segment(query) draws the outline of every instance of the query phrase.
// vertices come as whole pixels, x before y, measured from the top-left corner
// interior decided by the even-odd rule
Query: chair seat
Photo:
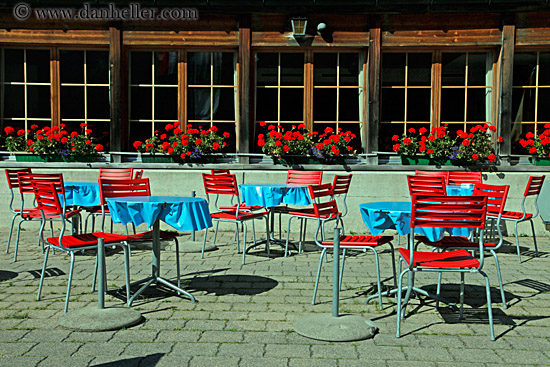
[[[239,211],[237,219],[237,210],[229,210],[210,214],[212,219],[225,220],[245,220],[252,219],[264,216],[268,214],[267,212],[243,212]]]
[[[528,220],[532,218],[534,214],[530,213],[525,213],[525,218],[523,218],[524,214],[523,212],[505,211],[502,214],[502,219],[519,220]],[[490,217],[497,217],[499,216],[491,213],[488,213],[487,216]]]
[[[151,241],[153,237],[152,235],[154,231],[150,230],[145,232],[126,236],[128,242],[129,241]],[[179,236],[179,233],[175,232],[164,231],[160,231],[160,239],[162,240],[173,239]]]
[[[119,243],[127,240],[127,235],[122,235],[109,233],[99,232],[93,232],[95,233],[90,233],[74,235],[69,235],[63,236],[63,243],[64,247],[69,248],[76,248],[93,246],[97,245],[99,239],[102,238],[105,240],[105,244]],[[55,246],[60,247],[59,241],[59,237],[51,237],[47,239],[47,242]]]
[[[414,262],[413,266],[418,267],[443,269],[474,268],[479,267],[480,264],[478,260],[472,256],[469,252],[464,249],[460,249],[458,250],[443,252],[432,252],[414,251]],[[398,248],[399,252],[406,263],[410,265],[410,250],[402,248]]]
[[[292,216],[310,217],[314,218],[318,218],[320,217],[316,216],[313,208],[307,208],[303,209],[293,209],[287,213]],[[326,215],[321,215],[320,218],[323,219],[330,217],[330,213]],[[341,212],[337,213],[341,216]]]
[[[257,205],[253,206],[241,205],[240,208],[240,210],[249,211],[264,210],[264,207]],[[219,207],[219,209],[224,210],[236,210],[237,208],[237,204],[235,204],[231,206],[223,206]]]
[[[340,237],[340,247],[347,248],[373,247],[379,246],[390,242],[393,240],[393,236],[386,236],[378,235],[380,236],[357,235],[345,235]],[[323,241],[320,243],[324,246],[333,246],[333,241]]]
[[[25,219],[35,219],[42,218],[42,214],[40,210],[35,208],[33,209],[26,210],[20,215]],[[68,218],[80,213],[82,209],[77,209],[75,210],[67,210],[65,213],[65,217]],[[59,218],[59,214],[45,211],[46,212],[44,212],[46,219],[50,219]]]
[[[96,206],[92,207],[88,207],[84,209],[87,213],[94,214],[102,214],[102,207],[100,206]],[[108,207],[105,207],[105,212],[108,216],[110,214]]]
[[[419,241],[427,245],[436,247],[447,248],[479,248],[479,243],[474,241],[470,241],[467,237],[456,237],[455,236],[449,237],[445,237],[438,241],[433,242],[429,240],[426,236],[415,236],[415,240]],[[497,243],[492,243],[484,242],[484,248],[495,248],[497,245]]]

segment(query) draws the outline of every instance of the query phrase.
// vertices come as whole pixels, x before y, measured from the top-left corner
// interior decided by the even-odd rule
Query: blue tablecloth
[[[138,196],[134,197],[126,197],[106,199],[113,222],[125,224],[132,222],[136,225],[146,223],[148,227],[152,227],[156,220],[160,220],[181,231],[194,231],[212,227],[212,223],[208,205],[205,199],[188,197],[162,196]]]
[[[459,196],[472,195],[474,190],[474,185],[472,184],[463,184],[459,185],[447,185],[446,188],[447,195],[452,196]]]
[[[257,205],[265,207],[274,207],[282,204],[299,205],[310,205],[311,201],[308,194],[307,186],[279,184],[240,184],[240,189],[242,201],[251,206]]]
[[[96,182],[64,182],[66,205],[89,206],[87,207],[95,206],[100,206],[100,199],[99,184]]]

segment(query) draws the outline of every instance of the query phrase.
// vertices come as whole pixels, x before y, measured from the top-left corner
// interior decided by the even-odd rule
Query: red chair
[[[431,194],[446,195],[446,177],[439,175],[430,176],[414,175],[407,175],[408,186],[410,195],[419,194]]]
[[[269,223],[267,211],[255,212],[246,211],[242,209],[242,205],[239,198],[240,197],[235,176],[234,174],[215,175],[203,173],[203,182],[208,203],[211,203],[210,195],[229,195],[234,197],[237,203],[235,208],[225,210],[221,210],[211,214],[212,220],[216,222],[216,227],[213,242],[214,245],[217,237],[218,227],[220,222],[227,222],[237,224],[241,224],[244,226],[243,251],[242,264],[245,264],[247,224],[248,221],[252,221],[253,237],[254,244],[256,244],[254,224],[254,220],[259,219],[265,219],[266,223],[266,234],[267,248],[269,248]],[[237,241],[237,252],[240,252],[238,231],[236,231]],[[204,243],[201,256],[204,257]]]
[[[449,171],[430,171],[420,170],[416,170],[415,173],[416,176],[441,176],[445,178],[445,183],[447,186],[449,179]]]
[[[211,169],[211,174],[231,174],[230,169],[213,169],[212,171]]]
[[[139,179],[143,178],[143,175],[144,171],[142,170],[136,170],[134,174],[134,179]]]
[[[448,174],[448,185],[473,184],[481,184],[483,180],[482,173],[480,172],[457,172],[450,171]]]
[[[100,168],[99,171],[99,178],[118,179],[133,179],[134,177],[133,168],[120,168],[116,169],[104,168]]]
[[[333,240],[327,240],[325,235],[324,226],[328,221],[336,220],[338,223],[340,215],[334,196],[335,193],[333,187],[328,183],[323,185],[315,185],[309,186],[309,191],[310,197],[314,200],[312,216],[307,219],[317,219],[317,229],[315,235],[315,242],[322,250],[320,257],[314,290],[312,304],[315,304],[315,302],[322,265],[328,249],[332,249],[334,245]],[[385,244],[389,244],[391,248],[393,271],[393,278],[395,282],[395,262],[392,242],[393,236],[370,236],[348,235],[342,234],[340,237],[340,246],[343,250],[339,281],[341,287],[345,263],[346,250],[353,250],[372,251],[375,256],[375,263],[377,278],[377,287],[379,299],[379,307],[382,308],[382,295],[378,253],[375,248]],[[319,202],[324,198],[329,200],[325,202]],[[319,234],[321,234],[321,240],[319,240]]]
[[[335,198],[342,197],[341,201],[344,208],[340,216],[340,221],[343,232],[344,230],[343,217],[347,216],[348,211],[347,200],[347,196],[352,178],[352,174],[347,175],[335,175],[333,182],[332,189],[333,187],[333,193]]]
[[[521,264],[521,259],[517,224],[528,220],[531,224],[536,256],[538,256],[538,250],[535,233],[533,219],[539,215],[538,198],[545,179],[545,175],[541,176],[530,176],[524,195],[522,202],[522,212],[508,211],[504,211],[501,216],[502,220],[513,222],[515,234],[518,260]],[[536,210],[534,214],[527,212],[525,205],[528,198],[533,198],[534,205]],[[488,213],[489,217],[494,218],[496,217],[493,213]]]
[[[129,300],[130,283],[129,272],[129,258],[127,245],[125,244],[126,236],[106,233],[101,232],[72,235],[65,235],[66,222],[74,213],[66,211],[65,207],[61,205],[57,189],[53,183],[33,181],[33,188],[37,204],[36,210],[40,212],[42,223],[39,231],[41,242],[46,243],[44,260],[41,275],[37,296],[37,300],[40,300],[47,264],[50,249],[55,250],[59,250],[68,254],[71,259],[64,311],[67,312],[73,275],[75,259],[74,252],[91,249],[97,249],[99,237],[105,239],[105,244],[122,247],[124,251],[127,298]],[[46,221],[61,221],[61,227],[59,237],[50,237],[45,240],[43,238],[43,232]]]
[[[401,320],[405,314],[407,304],[413,290],[423,294],[428,294],[424,289],[414,288],[415,272],[455,272],[461,275],[460,289],[460,318],[463,318],[464,284],[464,274],[476,273],[481,274],[485,279],[488,318],[490,327],[490,339],[495,340],[494,334],[489,277],[482,270],[484,262],[485,247],[483,241],[487,207],[487,196],[483,195],[473,196],[455,196],[414,194],[412,198],[411,219],[411,234],[408,248],[399,248],[400,260],[406,264],[406,268],[401,272],[398,278],[398,286],[397,325],[396,336],[400,338]],[[416,227],[441,227],[443,222],[446,228],[474,228],[480,231],[477,251],[479,258],[474,257],[465,249],[442,252],[428,252],[415,250],[414,236]],[[404,301],[402,295],[404,290],[403,285],[403,278],[406,273],[408,277],[408,284],[406,288],[407,292]]]
[[[46,174],[26,173],[17,173],[19,189],[22,196],[23,195],[32,192],[34,195],[33,182],[53,184],[57,193],[62,201],[62,205],[68,218],[76,216],[80,216],[80,210],[76,209],[66,208],[65,201],[65,192],[64,188],[63,177],[61,173]],[[19,222],[14,253],[14,262],[17,262],[18,247],[22,223],[32,221],[42,221],[42,216],[38,207],[23,210],[20,216],[21,218]],[[54,221],[59,219],[53,215],[48,215],[45,221]],[[53,227],[51,226],[52,236],[53,234]],[[40,240],[38,244],[42,244]]]
[[[506,201],[509,189],[509,185],[489,185],[480,183],[475,185],[474,195],[480,195],[487,196],[487,218],[493,220],[492,228],[497,228],[499,237],[498,243],[494,242],[490,243],[484,241],[484,248],[492,255],[495,260],[495,264],[500,288],[503,307],[505,309],[507,308],[500,267],[498,257],[496,251],[500,248],[503,243],[503,237],[501,229],[501,217],[504,211]],[[416,240],[426,244],[446,251],[464,248],[470,251],[475,250],[479,247],[478,243],[468,238],[462,237],[448,236],[436,242],[429,241],[427,237],[423,236],[417,236]]]
[[[9,248],[11,240],[15,219],[20,216],[22,212],[26,211],[24,200],[24,196],[20,191],[20,208],[15,208],[14,203],[15,195],[14,190],[19,191],[19,184],[17,175],[18,173],[31,174],[32,170],[29,168],[25,168],[21,169],[5,169],[8,185],[10,192],[11,197],[9,204],[9,208],[13,215],[12,217],[8,239],[6,247],[6,253],[9,253]]]

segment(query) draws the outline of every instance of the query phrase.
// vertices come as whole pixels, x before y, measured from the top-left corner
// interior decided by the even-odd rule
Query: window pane
[[[187,68],[188,72],[188,83],[192,85],[211,85],[211,52],[193,52],[188,54],[188,64]]]
[[[467,121],[471,121],[482,122],[491,121],[491,94],[489,89],[468,89],[468,94],[467,117]]]
[[[131,87],[131,98],[130,119],[152,119],[152,88],[136,87]]]
[[[87,87],[87,110],[88,118],[95,119],[109,119],[110,115],[109,94],[109,89],[106,87]]]
[[[60,107],[61,119],[84,119],[84,87],[76,86],[62,86],[60,90]]]
[[[26,61],[27,82],[34,83],[50,83],[50,50],[27,50]]]
[[[314,56],[314,85],[321,86],[337,86],[337,77],[336,73],[337,69],[337,53],[316,53]]]
[[[405,119],[404,111],[405,101],[405,89],[393,89],[385,88],[382,89],[381,108],[381,118],[383,122],[390,121],[404,121]]]
[[[441,104],[441,121],[464,121],[464,105],[465,89],[446,88],[442,89]]]
[[[338,91],[340,92],[339,105],[339,121],[360,121],[359,112],[359,105],[362,94],[360,89],[352,89],[342,88]]]
[[[442,86],[465,86],[466,54],[464,53],[442,53]]]
[[[285,88],[281,90],[281,121],[304,121],[303,112],[303,101],[304,97],[302,88]]]
[[[50,86],[32,86],[28,85],[27,88],[27,117],[32,118],[45,118],[50,117],[51,113],[50,98]]]
[[[227,132],[231,135],[229,137],[224,140],[226,141],[227,145],[224,149],[224,151],[229,152],[235,152],[236,150],[236,137],[235,124],[233,123],[216,123],[215,125],[218,129],[218,135],[223,136],[223,132]]]
[[[314,89],[313,100],[313,119],[316,121],[336,121],[336,106],[337,102],[336,93],[336,88],[332,88],[328,89],[325,88],[321,89]]]
[[[159,87],[154,89],[154,97],[155,113],[154,120],[177,120],[177,88],[165,87]]]
[[[221,54],[222,59],[220,64],[214,63],[214,73],[215,75],[214,79],[220,80],[215,84],[228,85],[236,85],[235,76],[235,54],[230,52],[226,52],[222,53],[213,53],[216,54]],[[221,76],[218,79],[216,76],[217,75]]]
[[[360,69],[364,66],[359,64],[359,54],[355,53],[339,53],[339,64],[340,78],[339,82],[340,86],[358,86],[362,83],[359,80]]]
[[[177,63],[178,57],[177,52],[155,52],[155,84],[166,85],[177,85]]]
[[[291,86],[299,86],[304,84],[304,53],[281,53],[281,80],[280,85]]]
[[[520,145],[519,140],[524,137],[527,132],[534,132],[534,124],[514,123],[512,124],[511,141],[511,149],[513,154],[527,154],[527,149],[526,149]]]
[[[379,148],[382,151],[392,151],[392,146],[396,143],[391,140],[393,135],[397,135],[401,136],[404,132],[405,124],[401,123],[392,123],[394,124],[387,123],[383,123],[380,125],[379,136]]]
[[[518,122],[525,121],[535,121],[534,116],[535,118],[534,110],[535,112],[535,102],[536,88],[513,88],[512,95],[512,121]]]
[[[92,134],[96,137],[97,142],[105,146],[103,147],[108,147],[110,140],[110,122],[94,121],[92,122],[88,122],[88,127],[92,130]]]
[[[513,81],[513,86],[536,86],[536,67],[537,63],[536,56],[537,56],[535,52],[530,52],[528,53],[523,52],[519,53],[515,53],[514,56]]]
[[[468,53],[468,86],[488,86],[492,85],[492,53]]]
[[[262,86],[274,86],[278,85],[278,53],[256,53],[256,81],[257,85]]]
[[[86,64],[87,84],[109,84],[109,51],[86,51]]]
[[[413,89],[409,88],[407,92],[407,121],[430,121],[430,117],[431,113],[430,109],[431,105],[431,89]]]
[[[4,77],[6,82],[24,82],[24,50],[18,49],[4,49]]]
[[[149,122],[131,122],[129,131],[130,139],[130,144],[137,140],[143,141],[148,138],[153,134],[152,128],[152,124]]]
[[[210,111],[211,111],[211,93],[210,88],[188,88],[188,119],[193,120],[211,120],[212,118]],[[214,108],[218,108],[216,102],[219,102],[219,98],[215,98],[213,102],[214,104]]]
[[[537,121],[542,121],[546,122],[550,121],[550,89],[546,88],[539,88],[538,97],[538,107],[537,111],[538,113],[538,117]]]
[[[550,85],[550,53],[546,52],[540,52],[539,55],[539,74],[538,78],[539,78],[538,82],[539,86],[546,86]]]
[[[405,77],[406,53],[384,53],[382,56],[382,86],[405,86]]]
[[[409,86],[431,86],[431,69],[432,57],[431,53],[409,53],[408,56],[408,74],[407,72]]]
[[[218,100],[217,106],[214,110],[214,120],[236,120],[235,111],[235,92],[234,88],[214,88],[214,98]]]
[[[4,106],[3,117],[11,118],[18,117],[25,117],[24,108],[24,86],[20,85],[5,85],[3,99],[4,97]]]
[[[256,93],[256,121],[278,121],[278,93],[277,89],[273,88],[257,88]]]
[[[84,51],[64,50],[60,50],[60,79],[61,83],[84,83]]]
[[[151,70],[152,58],[152,52],[130,52],[130,84],[152,84],[152,74]]]

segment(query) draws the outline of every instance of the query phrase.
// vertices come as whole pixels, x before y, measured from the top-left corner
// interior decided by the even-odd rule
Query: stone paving
[[[249,366],[455,366],[550,365],[550,238],[539,238],[540,257],[534,257],[531,237],[521,237],[523,264],[518,264],[512,237],[499,253],[509,308],[504,310],[500,302],[493,258],[488,257],[485,268],[491,279],[495,324],[496,342],[489,341],[483,279],[476,275],[467,276],[465,319],[460,322],[456,313],[443,305],[437,310],[433,301],[421,298],[413,299],[408,309],[409,316],[402,325],[403,336],[396,339],[395,298],[384,298],[383,310],[379,310],[376,302],[364,305],[365,296],[373,291],[375,277],[373,256],[369,253],[357,253],[347,259],[340,304],[340,312],[357,314],[373,321],[381,331],[372,339],[354,342],[336,343],[312,340],[298,335],[293,329],[294,321],[311,313],[330,313],[332,309],[332,255],[323,266],[317,305],[312,305],[311,300],[319,253],[313,244],[306,246],[305,252],[285,258],[277,246],[272,246],[269,259],[261,246],[247,254],[247,265],[241,265],[241,255],[237,254],[232,232],[225,232],[218,240],[218,249],[207,253],[203,260],[197,252],[185,252],[180,255],[184,285],[198,300],[194,303],[160,289],[150,289],[132,306],[143,314],[144,320],[141,324],[122,330],[103,332],[79,332],[65,329],[58,325],[62,316],[70,258],[58,252],[50,256],[42,299],[35,301],[43,255],[36,243],[37,229],[30,223],[21,238],[18,262],[12,263],[13,252],[0,254],[0,366]],[[92,252],[77,255],[69,311],[97,305],[97,293],[90,292],[95,256]],[[109,293],[106,298],[107,307],[123,306],[124,300],[115,289],[123,283],[123,253],[108,249],[107,264]],[[132,281],[150,275],[151,252],[145,244],[133,247],[131,259]],[[162,254],[161,273],[172,280],[176,277],[174,245],[166,244]],[[446,275],[443,296],[457,301],[458,277]],[[387,249],[380,254],[382,275],[389,278],[391,272],[391,257]],[[435,277],[419,273],[416,283],[434,290]],[[4,230],[0,236],[4,247],[8,235]],[[183,248],[190,237],[186,233],[181,239]]]

